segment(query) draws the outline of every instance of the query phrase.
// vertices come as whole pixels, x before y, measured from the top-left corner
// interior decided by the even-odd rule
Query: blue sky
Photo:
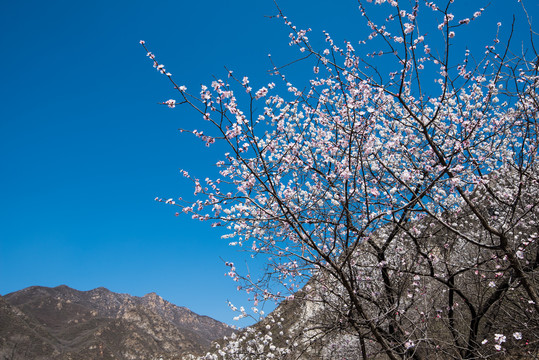
[[[221,233],[187,217],[174,217],[176,209],[153,201],[155,197],[176,197],[192,193],[191,185],[178,173],[181,167],[203,178],[218,157],[197,141],[176,131],[180,127],[193,127],[200,119],[178,108],[172,110],[157,104],[174,96],[170,83],[154,70],[138,42],[143,39],[179,82],[193,88],[225,75],[224,65],[261,86],[268,82],[268,52],[280,64],[296,58],[296,52],[288,47],[288,31],[279,20],[264,17],[276,13],[272,0],[190,1],[62,1],[4,1],[0,6],[0,36],[3,55],[0,59],[0,163],[2,167],[0,179],[0,295],[34,285],[53,286],[64,284],[83,291],[102,286],[114,291],[140,296],[153,291],[172,302],[229,323],[234,315],[227,309],[226,300],[245,306],[245,296],[235,290],[237,285],[223,275],[227,270],[220,259],[239,261],[243,257],[220,238]],[[361,22],[355,0],[332,1],[282,0],[279,4],[293,21],[303,27],[313,27],[312,39],[324,39],[320,30],[329,30],[336,40],[362,38],[368,32]],[[493,2],[490,18],[504,17],[507,0]],[[538,14],[538,6],[529,0],[531,15]],[[489,29],[476,27],[476,34]]]

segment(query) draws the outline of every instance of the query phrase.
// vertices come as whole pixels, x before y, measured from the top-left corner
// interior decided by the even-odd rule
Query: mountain
[[[184,353],[203,353],[213,340],[232,334],[234,330],[227,325],[205,316],[198,315],[186,308],[174,305],[154,293],[139,297],[115,293],[101,287],[88,291],[79,291],[63,285],[53,288],[34,286],[0,297],[0,360],[46,359],[58,360],[79,359],[180,359]]]

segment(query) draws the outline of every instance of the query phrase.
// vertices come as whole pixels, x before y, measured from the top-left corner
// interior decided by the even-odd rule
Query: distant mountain
[[[80,359],[157,359],[162,358],[168,360],[180,359],[184,353],[203,353],[213,340],[232,334],[234,330],[227,325],[205,316],[198,315],[186,308],[177,306],[166,301],[154,292],[141,297],[115,293],[103,288],[86,291],[79,291],[64,285],[52,288],[34,286],[0,297],[0,360],[47,359],[57,360]]]

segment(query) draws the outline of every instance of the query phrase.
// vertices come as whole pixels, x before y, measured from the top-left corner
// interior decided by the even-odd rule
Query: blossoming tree
[[[313,72],[307,85],[297,86],[287,80],[285,67],[274,67],[275,82],[253,89],[248,77],[236,78],[230,71],[226,80],[217,79],[195,93],[180,85],[141,41],[155,67],[171,80],[178,97],[162,103],[171,107],[190,106],[213,128],[211,133],[189,130],[209,147],[218,142],[229,148],[219,163],[220,177],[202,180],[182,171],[193,182],[195,199],[158,199],[180,207],[185,214],[228,230],[224,238],[247,251],[264,268],[263,277],[241,272],[229,262],[229,274],[257,303],[268,300],[291,302],[300,287],[301,301],[317,303],[319,315],[309,325],[313,331],[305,346],[325,345],[332,333],[355,339],[345,358],[478,358],[508,353],[537,355],[539,344],[538,246],[539,168],[537,164],[539,100],[537,94],[539,64],[531,22],[525,45],[513,46],[514,24],[505,24],[483,53],[475,54],[460,45],[470,23],[478,21],[485,10],[480,8],[461,18],[452,12],[453,0],[441,4],[419,1],[358,1],[361,16],[368,28],[364,41],[338,43],[325,33],[327,48],[316,49],[308,39],[309,29],[299,29],[277,8],[278,16],[290,30],[290,44],[303,53],[302,63]],[[257,358],[234,346],[229,346],[244,358]],[[530,21],[523,6],[519,21]],[[279,357],[293,356],[279,346]],[[222,351],[216,358],[234,355]],[[439,21],[429,29],[431,19]],[[276,91],[284,85],[286,93]]]

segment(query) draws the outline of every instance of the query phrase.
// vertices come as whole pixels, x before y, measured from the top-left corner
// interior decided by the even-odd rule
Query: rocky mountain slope
[[[103,288],[86,291],[78,291],[63,285],[54,288],[32,287],[0,297],[0,360],[39,359],[65,360],[70,359],[149,359],[180,359],[183,353],[200,353],[207,349],[213,340],[232,334],[233,330],[227,325],[205,316],[198,315],[186,308],[177,306],[166,301],[154,292],[141,297],[115,293]]]
[[[538,176],[534,174],[532,185],[524,186],[526,178],[516,176],[492,177],[488,189],[480,188],[470,195],[470,204],[443,213],[443,217],[421,217],[407,223],[388,223],[381,226],[356,248],[340,279],[328,271],[318,271],[292,299],[283,301],[270,315],[255,325],[217,342],[204,357],[191,357],[198,360],[242,359],[247,360],[385,360],[390,358],[407,359],[539,359],[539,318],[532,295],[539,291],[539,197]],[[478,219],[488,219],[493,226],[503,230],[503,238],[510,248],[501,253],[501,239],[486,230]],[[520,192],[518,201],[500,201],[497,194],[505,194],[508,190]],[[523,274],[518,276],[508,258],[514,253]],[[345,289],[341,278],[354,280],[347,284],[354,287],[352,294]],[[381,346],[392,342],[393,348],[388,351]]]

